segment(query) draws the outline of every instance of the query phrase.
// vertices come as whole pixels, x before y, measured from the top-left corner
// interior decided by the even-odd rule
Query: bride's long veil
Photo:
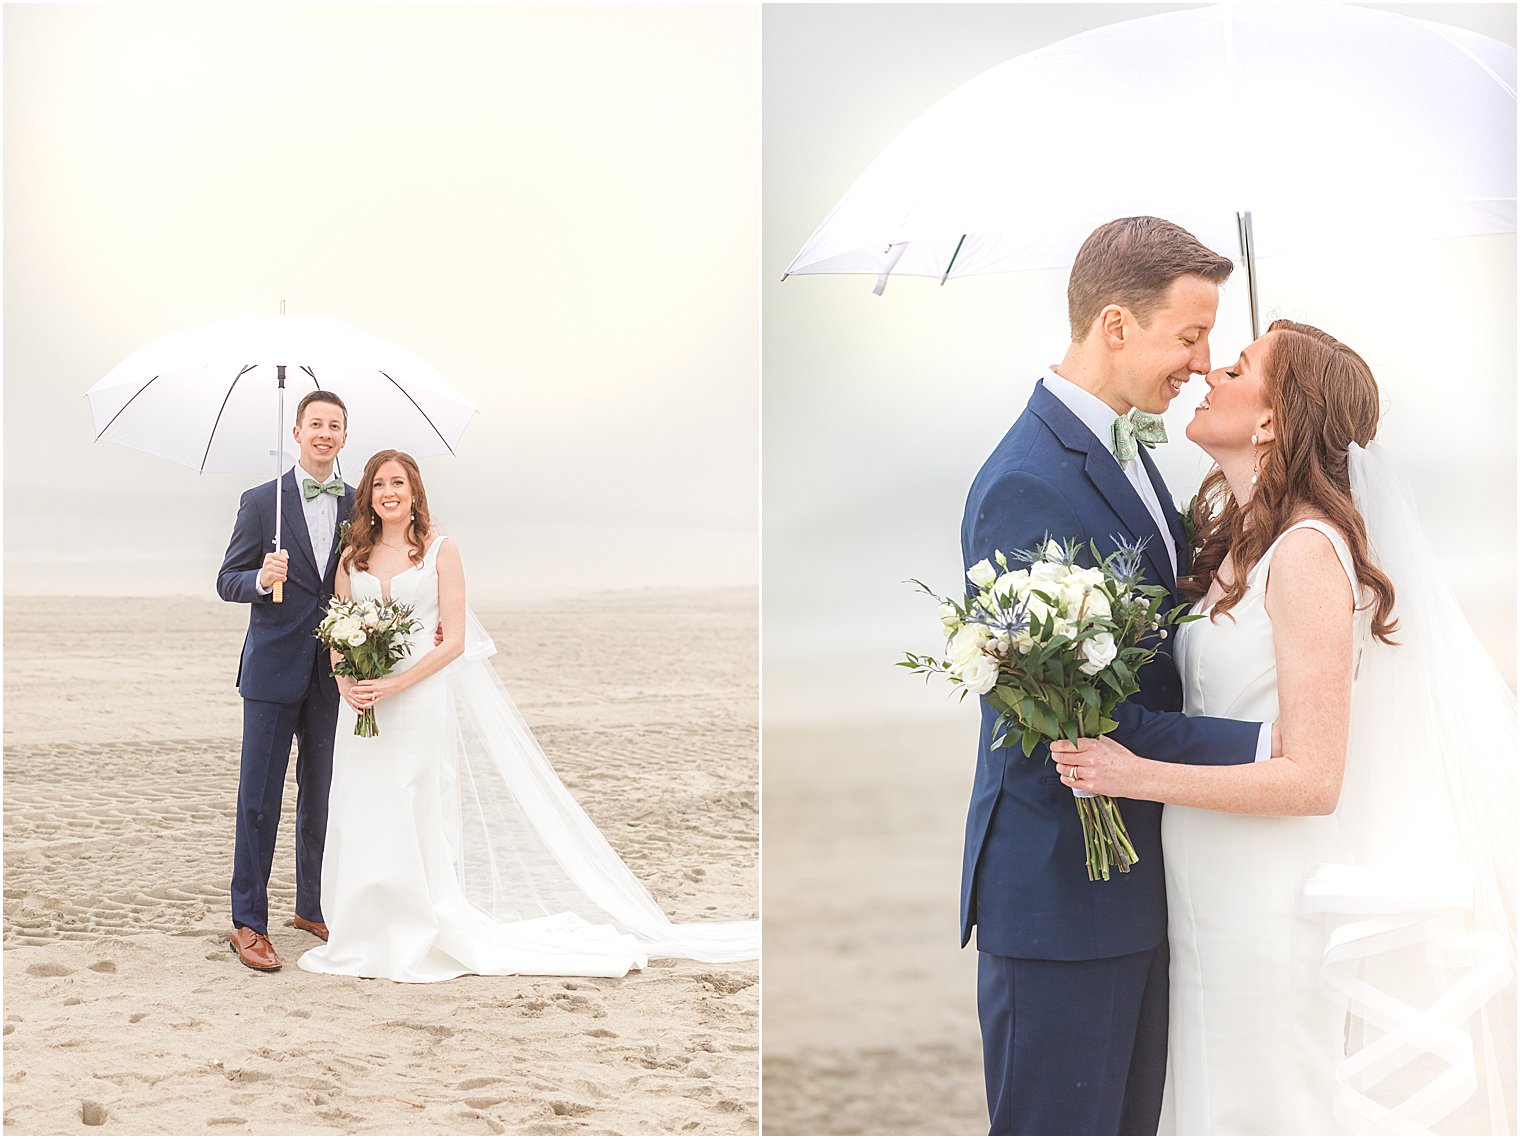
[[[726,962],[756,959],[759,948],[758,921],[672,923],[618,856],[553,771],[537,741],[489,663],[494,645],[472,612],[467,614],[466,654],[447,669],[448,692],[457,729],[443,767],[443,789],[448,835],[467,900],[501,921],[516,921],[571,914],[593,924],[610,924],[639,939],[649,955]]]
[[[1305,908],[1325,915],[1331,928],[1321,976],[1324,990],[1348,1009],[1347,1057],[1337,1071],[1336,1117],[1353,1132],[1391,1134],[1513,1134],[1516,1067],[1515,1034],[1516,702],[1441,578],[1419,524],[1411,492],[1380,444],[1350,448],[1352,494],[1367,526],[1373,557],[1395,585],[1396,648],[1368,638],[1358,660],[1346,771],[1337,818],[1354,854],[1355,866],[1320,866],[1305,886]]]

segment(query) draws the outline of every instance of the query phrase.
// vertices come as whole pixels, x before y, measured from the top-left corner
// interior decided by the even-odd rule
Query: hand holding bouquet
[[[330,600],[325,618],[314,632],[323,645],[338,652],[342,658],[332,667],[333,675],[353,677],[358,680],[375,680],[390,674],[395,665],[407,652],[410,635],[422,629],[421,623],[411,617],[412,607],[395,601],[347,601],[334,597]],[[358,712],[354,734],[371,738],[379,735],[373,707]]]
[[[1100,736],[1118,726],[1111,714],[1118,703],[1139,690],[1138,671],[1157,653],[1165,626],[1196,619],[1179,607],[1163,613],[1164,588],[1142,584],[1141,557],[1145,542],[1120,546],[1105,559],[1090,545],[1096,568],[1078,567],[1079,544],[1047,541],[1042,549],[1015,552],[1013,559],[1028,568],[1012,569],[1001,550],[967,571],[974,589],[961,604],[939,596],[915,580],[920,590],[937,600],[949,656],[947,661],[908,653],[899,665],[925,675],[942,672],[961,692],[981,695],[999,714],[993,748],[1019,743],[1028,755],[1042,742]],[[1138,859],[1116,805],[1111,798],[1074,790],[1084,835],[1089,880],[1108,880],[1111,867],[1125,873]]]

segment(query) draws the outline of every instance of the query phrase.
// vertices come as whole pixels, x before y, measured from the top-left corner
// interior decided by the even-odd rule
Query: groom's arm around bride
[[[962,944],[975,926],[979,961],[978,1002],[991,1123],[994,1134],[1153,1134],[1157,1127],[1167,1051],[1167,923],[1159,804],[1124,799],[1121,812],[1139,859],[1130,871],[1103,881],[1088,881],[1079,815],[1043,743],[1026,755],[1013,735],[1009,746],[994,748],[996,713],[984,700],[977,766],[966,829],[961,898]],[[1219,287],[1234,266],[1175,225],[1152,217],[1112,221],[1090,235],[1073,265],[1068,291],[1072,341],[1063,359],[1037,382],[1027,407],[981,468],[968,495],[962,529],[963,564],[1038,546],[1047,538],[1097,544],[1101,554],[1142,540],[1145,579],[1168,590],[1165,608],[1176,605],[1177,578],[1187,571],[1188,546],[1160,473],[1132,433],[1153,425],[1115,422],[1135,409],[1159,416],[1194,373],[1206,372]],[[1267,725],[1183,716],[1183,692],[1168,644],[1139,674],[1140,691],[1115,710],[1118,740],[1146,742],[1140,754],[1189,763],[1250,763],[1272,739]]]

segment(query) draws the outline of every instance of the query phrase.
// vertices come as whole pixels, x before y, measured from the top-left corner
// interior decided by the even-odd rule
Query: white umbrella
[[[336,393],[347,405],[349,425],[344,453],[352,470],[378,450],[395,447],[420,458],[453,451],[476,409],[447,379],[414,352],[326,316],[294,316],[247,313],[161,337],[128,356],[87,392],[97,439],[122,444],[206,472],[274,473],[277,478],[296,457],[291,431],[300,396],[318,388]],[[274,548],[280,548],[278,507]]]
[[[1176,221],[1217,251],[1240,250],[1250,276],[1252,256],[1322,247],[1334,258],[1355,242],[1515,232],[1515,48],[1464,29],[1345,5],[1264,5],[1206,7],[1127,21],[1075,36],[994,67],[949,94],[900,134],[863,173],[803,246],[786,273],[870,273],[880,292],[893,272],[938,278],[1069,265],[1087,233],[1112,218],[1150,213]]]

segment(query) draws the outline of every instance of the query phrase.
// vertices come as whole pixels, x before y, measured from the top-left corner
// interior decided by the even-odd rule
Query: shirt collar
[[[307,471],[298,460],[294,467],[294,473],[298,489],[302,486],[302,480],[308,478],[315,482],[322,483],[329,480],[318,479]]]
[[[1118,416],[1110,406],[1098,397],[1048,368],[1041,377],[1048,391],[1067,407],[1091,431],[1110,454],[1114,453],[1113,425]]]

